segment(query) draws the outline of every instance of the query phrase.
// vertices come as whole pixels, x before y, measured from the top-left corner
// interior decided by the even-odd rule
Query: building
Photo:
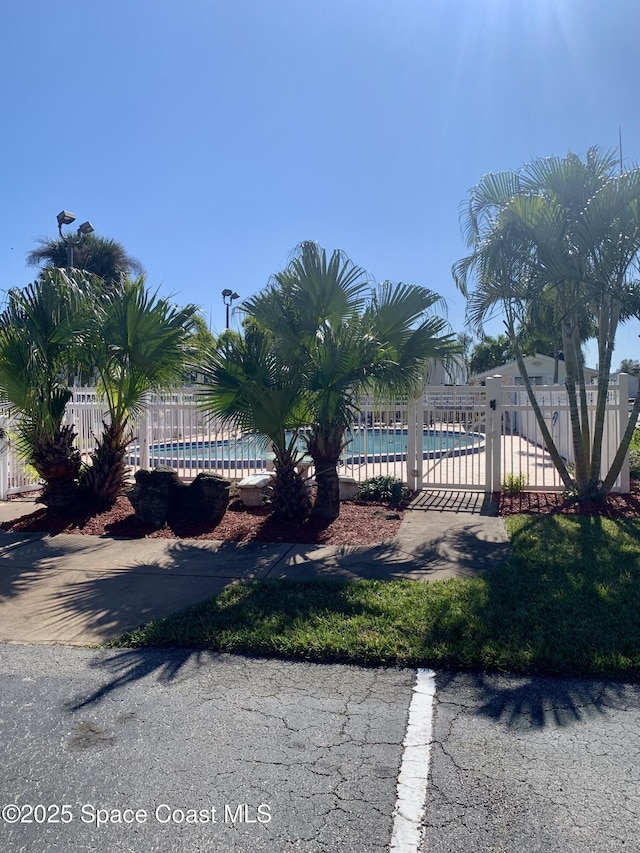
[[[525,366],[532,385],[553,385],[555,366],[555,358],[537,353],[535,356],[528,356],[524,357]],[[483,385],[488,377],[500,375],[503,379],[503,384],[509,386],[516,386],[523,385],[517,362],[514,360],[503,365],[473,376],[469,378],[469,385]],[[598,374],[597,369],[585,368],[585,377],[587,384],[597,384]],[[566,377],[566,369],[564,361],[560,360],[558,364],[558,384],[563,385]]]

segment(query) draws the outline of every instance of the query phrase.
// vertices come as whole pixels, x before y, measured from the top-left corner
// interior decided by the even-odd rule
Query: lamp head
[[[90,222],[88,221],[82,223],[78,228],[78,234],[85,235],[94,232],[94,228]]]
[[[69,211],[63,210],[57,216],[57,220],[59,227],[73,223],[75,220],[75,215]]]

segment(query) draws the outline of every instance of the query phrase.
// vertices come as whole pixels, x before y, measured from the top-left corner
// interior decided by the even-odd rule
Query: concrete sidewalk
[[[405,515],[396,539],[380,546],[327,546],[154,539],[127,540],[67,534],[54,535],[0,533],[0,642],[84,644],[100,643],[152,619],[173,613],[219,593],[232,582],[261,578],[307,580],[358,578],[436,580],[454,576],[469,576],[492,569],[508,559],[509,547],[504,525],[487,495],[465,492],[422,492]],[[26,514],[36,508],[32,501],[0,502],[0,522]]]

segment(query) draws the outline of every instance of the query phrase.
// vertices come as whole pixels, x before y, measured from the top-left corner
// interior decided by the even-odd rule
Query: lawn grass
[[[216,597],[182,613],[156,621],[120,637],[111,646],[182,646],[256,655],[279,656],[318,661],[344,661],[373,665],[428,666],[443,668],[593,676],[640,681],[640,520],[552,516],[512,516],[506,520],[514,554],[509,564],[484,576],[435,582],[381,581],[317,582],[259,581],[234,585]]]

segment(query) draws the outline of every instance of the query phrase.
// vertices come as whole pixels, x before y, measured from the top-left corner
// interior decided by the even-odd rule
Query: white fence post
[[[418,440],[417,436],[418,428],[418,424],[420,424],[422,433],[422,398],[410,400],[407,409],[407,427],[408,431],[407,440],[407,453],[406,457],[407,475],[407,485],[410,490],[414,491],[420,489],[422,485],[422,453],[418,454],[417,450]],[[422,448],[422,442],[419,447]]]
[[[627,427],[629,419],[629,407],[628,403],[629,393],[629,375],[621,372],[618,376],[618,415],[619,419],[618,438],[618,446]],[[618,485],[621,493],[626,494],[630,492],[629,452],[627,451],[618,479]],[[614,458],[616,447],[611,455],[611,459]]]
[[[0,501],[6,501],[8,494],[9,480],[8,447],[8,441],[5,435],[0,434]],[[0,433],[4,433],[8,428],[8,418],[0,418]]]
[[[502,376],[499,375],[486,379],[486,469],[485,492],[496,492],[501,490],[501,429],[502,407]]]
[[[140,468],[148,470],[150,466],[149,437],[149,411],[145,408],[142,412],[138,424],[138,442],[140,450],[139,461]]]

